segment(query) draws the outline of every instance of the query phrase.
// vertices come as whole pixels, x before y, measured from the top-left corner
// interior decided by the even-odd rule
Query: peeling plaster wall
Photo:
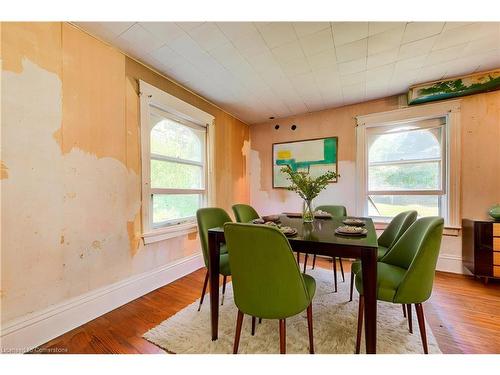
[[[159,267],[200,251],[200,243],[196,233],[144,246],[141,241],[140,148],[139,102],[137,80],[143,79],[215,115],[217,146],[215,173],[218,205],[227,209],[235,201],[248,202],[249,192],[246,174],[247,161],[241,147],[249,140],[248,127],[205,101],[132,60],[121,53],[68,24],[62,23],[1,23],[2,78],[1,82],[2,128],[1,180],[2,204],[1,271],[1,302],[2,322],[6,322],[92,290]]]
[[[262,215],[286,211],[300,211],[302,202],[295,193],[280,189],[272,189],[272,143],[332,136],[339,136],[339,172],[341,176],[338,183],[330,185],[316,200],[316,204],[344,204],[350,212],[354,212],[355,206],[355,116],[392,110],[398,107],[397,97],[389,97],[383,99],[265,122],[250,127],[251,148],[249,152],[249,169],[251,203]],[[461,136],[462,140],[461,193],[461,210],[463,218],[485,218],[489,207],[500,201],[500,119],[500,90],[461,98]],[[442,261],[438,265],[438,269],[454,272],[461,272],[461,237],[446,236],[443,240],[441,250]],[[297,128],[294,132],[289,127],[296,123]],[[281,125],[278,130],[273,129],[276,124]]]

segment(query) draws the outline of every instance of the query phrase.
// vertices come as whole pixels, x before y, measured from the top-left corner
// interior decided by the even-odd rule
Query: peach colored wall
[[[332,202],[346,205],[349,212],[354,212],[355,200],[353,185],[355,173],[355,147],[356,143],[355,136],[356,121],[354,116],[397,109],[398,101],[396,96],[378,100],[279,119],[250,126],[250,133],[251,145],[250,168],[251,202],[259,210],[264,213],[278,212],[300,209],[301,202],[294,193],[281,189],[272,189],[272,143],[333,136],[338,136],[338,172],[340,176],[338,183],[331,184],[316,200],[316,204]],[[291,130],[292,123],[297,125],[297,130]],[[274,127],[277,123],[281,126],[277,131]]]
[[[212,114],[215,118],[216,155],[215,170],[217,205],[229,209],[234,201],[248,202],[249,196],[244,148],[250,138],[248,126],[206,101],[67,23],[1,23],[2,79],[1,83],[2,125],[1,186],[2,198],[1,279],[1,318],[4,323],[98,288],[165,265],[184,257],[200,253],[200,244],[196,234],[178,237],[146,246],[142,245],[140,216],[141,195],[139,99],[137,81],[142,79]]]
[[[337,184],[331,184],[316,200],[316,204],[335,203],[346,205],[349,213],[355,211],[355,126],[355,116],[391,110],[398,108],[397,97],[389,97],[383,99],[265,122],[250,127],[251,145],[249,163],[251,203],[263,214],[267,214],[286,211],[296,211],[301,209],[301,201],[294,193],[281,189],[272,189],[272,143],[330,136],[339,136],[339,172],[341,176]],[[461,121],[462,139],[461,156],[462,160],[461,175],[461,207],[462,217],[471,217],[484,218],[489,207],[500,201],[500,90],[461,98]],[[438,268],[455,272],[461,272],[461,237],[448,236],[443,242]],[[295,132],[290,129],[291,123],[297,125]],[[276,124],[280,125],[279,131],[273,128]]]

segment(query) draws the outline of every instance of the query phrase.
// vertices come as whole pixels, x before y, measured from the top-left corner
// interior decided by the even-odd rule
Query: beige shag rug
[[[231,282],[226,287],[224,304],[219,311],[219,339],[211,342],[209,295],[205,299],[201,311],[197,311],[199,300],[193,303],[159,325],[144,334],[144,338],[171,353],[188,354],[227,354],[232,353],[236,322],[237,310],[233,299]],[[354,354],[356,332],[358,300],[356,291],[352,302],[348,302],[349,298],[349,274],[345,275],[346,283],[342,282],[339,273],[338,293],[333,292],[333,271],[320,268],[306,272],[317,280],[316,294],[313,301],[313,320],[315,353],[320,354]],[[403,317],[401,305],[378,302],[377,333],[377,353],[412,353],[419,354],[423,352],[415,311],[413,310],[413,324],[414,334],[409,334],[407,320]],[[251,336],[251,317],[245,315],[238,353],[256,354],[269,353],[274,354],[279,353],[279,329],[277,320],[263,320],[261,324],[257,324],[255,336]],[[286,339],[287,353],[308,353],[308,337],[306,311],[286,320]],[[441,353],[430,327],[426,325],[429,353]],[[362,352],[364,352],[364,336],[362,342]]]

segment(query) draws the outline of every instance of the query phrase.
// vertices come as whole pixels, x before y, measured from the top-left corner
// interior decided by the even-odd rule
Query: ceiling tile
[[[329,50],[334,48],[332,33],[330,28],[308,35],[304,37],[300,38],[300,43],[305,54],[308,55],[314,55],[321,52],[325,50]]]
[[[294,22],[293,25],[294,28],[298,37],[302,37],[308,35],[327,29],[330,29],[330,23],[328,22]]]
[[[333,22],[332,25],[334,42],[335,46],[339,46],[362,39],[368,37],[368,22]]]
[[[104,22],[104,27],[113,33],[117,35],[121,34],[127,30],[135,24],[135,22],[106,22],[105,24]]]
[[[406,22],[370,22],[369,25],[369,36],[373,35],[392,29],[400,27],[404,27],[406,24]]]
[[[470,24],[451,29],[440,34],[436,42],[433,47],[433,50],[443,49],[449,47],[485,37],[490,34],[498,32],[498,23],[473,23]]]
[[[429,54],[425,62],[424,66],[435,65],[442,62],[454,60],[463,56],[463,51],[467,44],[467,43],[462,44],[447,48],[433,51]]]
[[[162,45],[162,42],[157,39],[151,33],[146,30],[139,24],[134,24],[134,25],[121,34],[116,40],[118,45],[123,48],[127,51],[142,54],[148,54]]]
[[[307,58],[309,64],[313,70],[315,69],[330,68],[335,69],[336,64],[337,60],[336,55],[334,49],[329,49],[313,55],[308,55]]]
[[[252,22],[218,22],[217,25],[227,38],[234,41],[247,35],[248,34],[255,33],[257,30]]]
[[[181,29],[176,23],[172,22],[140,22],[140,25],[156,37],[160,42],[167,43],[174,40],[178,37],[185,34],[184,30]]]
[[[286,43],[298,39],[291,23],[283,22],[278,22],[265,25],[261,28],[260,27],[260,32],[269,48],[273,48]]]
[[[247,58],[251,58],[256,55],[265,52],[269,50],[264,40],[259,32],[254,30],[254,31],[247,33],[244,35],[233,41],[233,43],[243,56]]]
[[[436,41],[437,36],[433,36],[428,38],[400,45],[399,58],[400,60],[429,53],[432,49],[433,46]]]
[[[186,32],[191,30],[192,29],[202,25],[205,22],[176,22],[177,25],[182,28]]]
[[[367,62],[366,57],[363,57],[363,58],[343,63],[339,63],[338,66],[338,70],[340,74],[340,75],[344,75],[361,72],[361,71],[365,71],[367,66]]]
[[[279,63],[286,63],[287,61],[301,59],[305,59],[305,57],[301,47],[297,40],[291,42],[283,44],[278,47],[272,49],[272,52]]]
[[[409,22],[406,26],[403,37],[402,43],[406,43],[422,39],[441,33],[445,24],[444,22]]]
[[[210,50],[224,44],[227,44],[229,41],[216,25],[212,23],[205,23],[188,31],[188,33],[198,45],[199,45],[205,50]]]
[[[400,47],[402,35],[404,31],[404,26],[398,26],[398,27],[373,35],[368,38],[368,55],[372,55],[396,48]]]
[[[287,61],[286,63],[280,64],[281,67],[284,72],[287,76],[294,76],[299,74],[303,74],[311,71],[311,69],[306,59],[302,58],[300,59]]]
[[[360,59],[367,56],[367,38],[352,42],[348,43],[338,47],[335,49],[338,62],[343,62]]]
[[[364,83],[366,79],[366,72],[357,72],[359,73],[355,73],[347,75],[341,76],[340,79],[342,86],[347,86],[351,85]]]
[[[183,85],[193,90],[248,123],[263,121],[270,116],[288,116],[406,92],[410,85],[500,67],[500,23],[449,23],[421,22],[356,22],[323,23],[309,22],[282,23],[270,22],[249,23],[157,22],[121,23],[98,22],[88,23],[78,22],[79,27],[117,47]]]
[[[397,48],[376,54],[369,55],[367,61],[367,68],[369,69],[388,64],[394,62],[398,59],[399,49],[399,45]]]

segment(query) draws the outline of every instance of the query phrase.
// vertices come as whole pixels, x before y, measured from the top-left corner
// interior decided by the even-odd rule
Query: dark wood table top
[[[365,222],[365,227],[367,230],[367,235],[360,237],[356,237],[340,235],[335,233],[336,228],[344,225],[342,221],[348,218],[355,218],[351,216],[345,217],[336,217],[321,219],[317,218],[311,223],[303,223],[302,217],[289,217],[284,214],[280,215],[280,225],[287,226],[297,229],[298,234],[292,237],[287,237],[290,243],[299,242],[310,242],[330,244],[341,245],[352,247],[378,247],[377,237],[374,225],[371,218],[365,218],[357,217]],[[222,227],[208,229],[211,232],[215,232],[219,233],[224,231]]]

